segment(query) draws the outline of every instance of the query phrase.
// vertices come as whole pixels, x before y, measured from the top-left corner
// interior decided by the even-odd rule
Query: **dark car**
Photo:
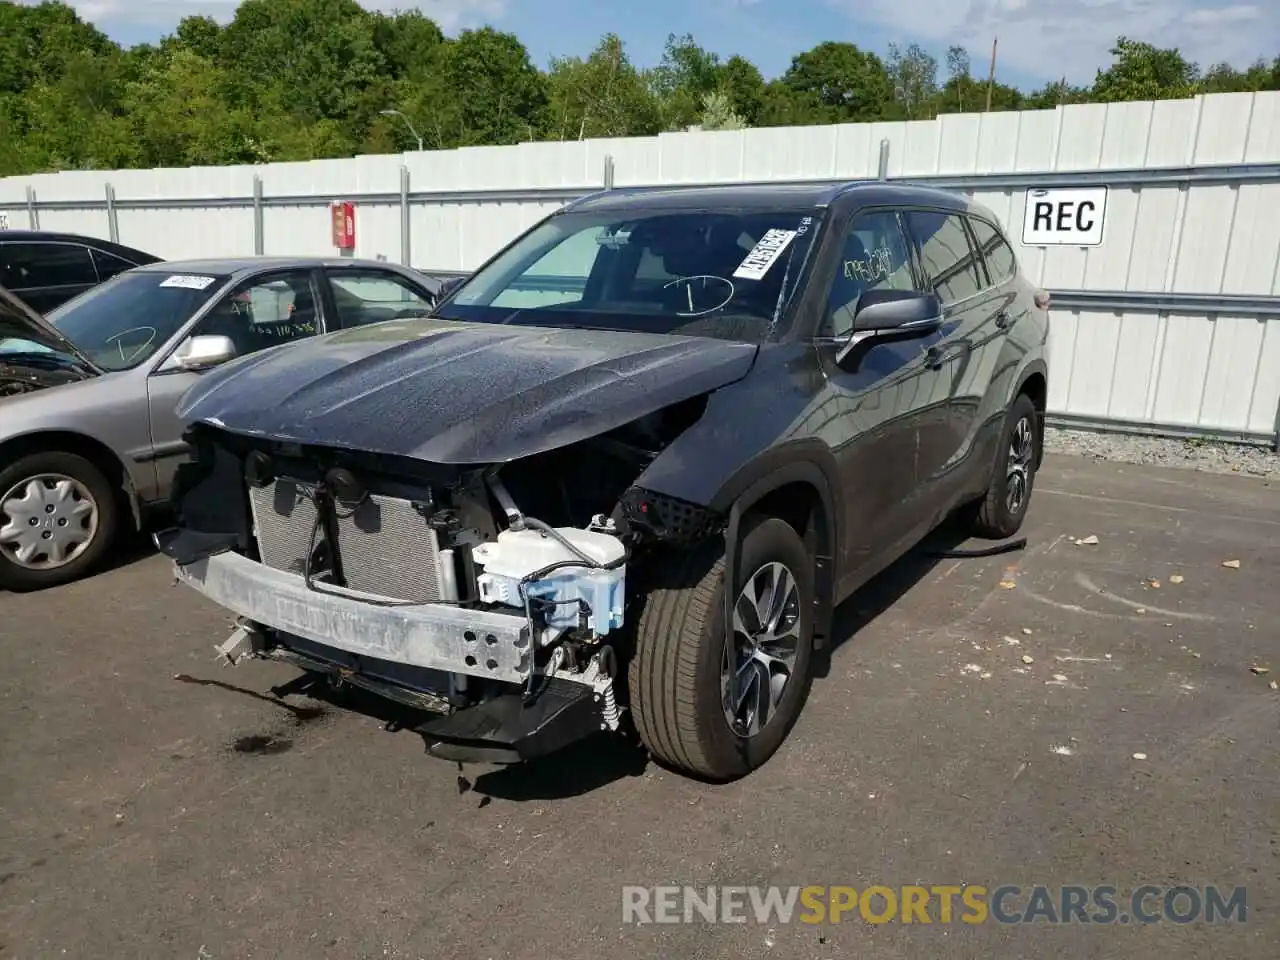
[[[571,204],[525,232],[447,296],[429,318],[382,323],[239,361],[209,375],[182,400],[195,457],[177,480],[178,526],[156,536],[182,580],[243,618],[222,649],[233,662],[249,655],[301,664],[300,689],[326,674],[425,711],[413,724],[436,757],[511,762],[541,755],[601,729],[634,729],[657,759],[701,777],[732,780],[765,762],[781,744],[806,698],[815,650],[830,641],[833,607],[958,510],[976,535],[1005,539],[1024,522],[1040,457],[1047,382],[1048,297],[1021,277],[1012,247],[990,212],[949,192],[872,182],[834,186],[736,186],[608,191]]]
[[[122,272],[137,266],[160,262],[159,257],[109,241],[73,234],[37,231],[0,230],[0,285],[14,294],[39,313],[47,313],[78,294]]]

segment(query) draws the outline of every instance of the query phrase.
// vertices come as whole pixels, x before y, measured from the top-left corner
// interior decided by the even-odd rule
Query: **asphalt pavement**
[[[1280,670],[1280,489],[1261,480],[1050,457],[1040,475],[1020,554],[948,560],[918,550],[840,609],[840,643],[789,741],[765,769],[731,786],[708,786],[660,769],[632,751],[598,742],[529,768],[466,768],[427,758],[414,734],[385,732],[378,718],[303,697],[277,702],[266,691],[295,673],[273,664],[220,668],[212,650],[230,629],[225,613],[172,581],[167,563],[140,544],[118,566],[87,581],[42,594],[0,595],[0,959],[16,958],[602,958],[916,958],[961,957],[1274,958],[1280,938],[1280,693],[1269,686]],[[1123,909],[1135,887],[1245,888],[1245,922],[1027,924],[943,922],[868,922],[856,909],[837,921],[713,923],[624,923],[624,886],[752,886],[1007,886],[1114,886]]]

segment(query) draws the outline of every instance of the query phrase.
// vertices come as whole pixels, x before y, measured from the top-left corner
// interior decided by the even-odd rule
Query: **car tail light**
[[[1034,302],[1039,309],[1047,311],[1050,307],[1051,303],[1051,296],[1049,292],[1044,290],[1039,290],[1034,296]]]

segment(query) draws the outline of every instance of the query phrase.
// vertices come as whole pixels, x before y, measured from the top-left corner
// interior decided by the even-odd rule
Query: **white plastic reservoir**
[[[476,578],[481,601],[524,609],[520,585],[528,577],[555,564],[567,563],[523,585],[526,595],[554,605],[545,612],[548,626],[569,629],[577,627],[584,602],[588,607],[587,624],[598,636],[622,626],[625,579],[625,564],[609,570],[592,568],[566,546],[545,532],[534,529],[500,531],[496,541],[483,543],[473,548],[473,559],[484,571]],[[585,554],[602,564],[615,563],[625,556],[625,548],[620,540],[610,534],[559,526],[556,531]]]

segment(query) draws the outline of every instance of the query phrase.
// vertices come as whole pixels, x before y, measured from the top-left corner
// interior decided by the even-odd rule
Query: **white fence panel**
[[[1055,293],[1050,408],[1067,420],[1265,437],[1276,431],[1280,392],[1280,299],[1280,259],[1280,92],[1213,95],[1178,101],[1078,105],[1017,113],[950,115],[927,121],[664,134],[653,137],[541,143],[256,166],[65,173],[0,179],[0,206],[13,230],[28,226],[110,237],[170,259],[253,254],[333,255],[329,202],[349,199],[356,204],[356,257],[405,261],[423,270],[470,271],[524,229],[575,197],[599,188],[723,182],[845,180],[886,176],[921,179],[967,193],[990,208],[1010,232],[1027,276]],[[1110,186],[1103,243],[1095,247],[1021,245],[1026,189],[1086,182]]]

